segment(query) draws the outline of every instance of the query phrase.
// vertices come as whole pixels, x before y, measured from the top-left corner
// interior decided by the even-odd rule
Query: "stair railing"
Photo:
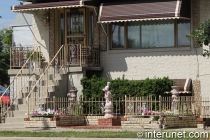
[[[30,91],[28,95],[25,100],[27,105],[27,115],[30,115],[31,110],[32,112],[31,108],[34,108],[34,106],[37,106],[38,102],[42,100],[45,94],[42,94],[40,97],[40,93],[47,93],[50,92],[49,89],[50,86],[48,86],[49,80],[48,82],[49,77],[48,77],[50,73],[51,71],[49,70],[53,70],[53,74],[55,74],[55,70],[57,69],[51,69],[53,66],[56,67],[59,65],[63,66],[64,65],[66,60],[66,56],[64,55],[66,52],[65,47],[66,49],[65,45],[62,45],[45,69],[43,73],[41,74],[39,78],[33,86]],[[41,86],[43,81],[46,81],[47,87],[47,89],[45,90],[43,90],[45,88],[41,88],[40,90],[40,84]],[[34,98],[30,97],[33,96],[34,96]],[[34,93],[36,94],[31,94]],[[45,77],[46,75],[47,77]],[[38,96],[37,93],[38,92]],[[30,105],[29,103],[30,101]],[[47,79],[44,79],[45,78]],[[38,88],[38,91],[37,90]],[[42,89],[42,92],[41,91]]]
[[[1,109],[1,120],[3,120],[7,115],[7,114],[11,107],[14,103],[19,97],[22,97],[23,88],[29,84],[30,79],[32,74],[33,74],[30,69],[26,69],[27,67],[30,63],[29,62],[34,59],[31,57],[28,57],[28,58],[23,65],[16,75],[10,83],[10,84],[6,89],[2,95],[0,97],[1,108],[2,107],[8,106],[2,111]],[[9,94],[11,98],[11,91],[13,91],[13,96],[12,101],[3,102],[2,99],[5,95]],[[30,54],[31,56],[36,52],[40,52],[40,46],[38,46],[30,52]],[[15,95],[16,91],[17,93],[15,97]],[[10,106],[7,105],[10,104]],[[22,76],[25,75],[27,76]],[[15,84],[16,82],[16,86]],[[19,93],[18,91],[19,89]],[[29,68],[30,66],[28,67]]]
[[[30,111],[28,113],[37,109],[38,109],[39,106],[38,105],[42,104],[40,103],[44,104],[45,103],[44,98],[49,98],[48,93],[50,86],[55,82],[57,82],[56,79],[61,72],[65,67],[67,65],[61,65],[58,71],[57,72],[56,74],[55,72],[53,79],[52,80],[46,89],[43,93],[44,94],[41,94],[40,98],[33,104],[35,105],[30,106],[30,102],[31,103],[28,99],[28,109],[26,109]],[[45,96],[47,97],[44,97]]]

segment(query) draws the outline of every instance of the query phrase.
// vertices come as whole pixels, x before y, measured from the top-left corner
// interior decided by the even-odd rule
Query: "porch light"
[[[48,11],[45,11],[45,14],[43,16],[43,21],[46,27],[49,23],[50,15]]]

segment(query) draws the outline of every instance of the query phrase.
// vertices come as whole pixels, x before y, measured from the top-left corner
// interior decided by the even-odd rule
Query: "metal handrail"
[[[30,56],[26,61],[22,67],[13,79],[9,86],[7,88],[1,96],[0,99],[1,101],[2,98],[7,92],[10,88],[13,83],[14,83],[15,79],[17,79],[18,76],[23,74],[22,73],[22,72],[26,65],[29,61],[31,58]],[[21,89],[16,97],[11,103],[12,105],[16,100],[18,96],[19,98],[20,93],[22,93],[23,87],[30,81],[28,80],[22,88],[21,86]],[[40,50],[40,46],[37,46],[32,52],[31,54],[35,54],[33,53],[38,50],[39,48]],[[6,111],[2,114],[1,115],[1,116],[5,116],[5,115],[9,110],[11,106],[9,107],[8,107]]]
[[[48,86],[46,90],[44,91],[42,95],[37,102],[36,101],[34,107],[32,107],[33,109],[31,110],[33,110],[37,107],[40,102],[44,97],[45,94],[49,92],[48,91],[49,87],[54,83],[52,81]],[[63,67],[64,69],[64,65],[62,65],[59,70],[58,73],[62,70]],[[58,75],[58,74],[53,78],[55,79]],[[27,112],[28,116],[29,114],[29,112]],[[29,109],[27,110],[29,111]],[[28,103],[28,105],[29,105],[29,104]],[[29,108],[29,107],[28,106],[28,108]]]
[[[29,93],[25,100],[26,100],[26,104],[28,104],[28,100],[29,96],[33,93],[32,92],[40,81],[44,75],[50,67],[57,56],[58,54],[64,46],[63,44],[58,51],[50,62],[48,66],[46,68],[42,75],[40,77],[32,88]]]
[[[3,97],[9,89],[12,84],[13,84],[15,80],[19,75],[20,73],[23,74],[21,73],[24,68],[28,62],[31,58],[31,57],[27,59],[25,63],[16,75],[13,79],[13,80],[10,84],[2,95]],[[36,47],[36,49],[33,49],[35,50],[31,53],[34,54],[34,53],[37,48],[40,48],[38,47],[40,46]]]

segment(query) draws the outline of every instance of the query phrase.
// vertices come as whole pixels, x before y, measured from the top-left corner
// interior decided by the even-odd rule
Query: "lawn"
[[[109,130],[111,131],[88,131],[84,132],[74,131],[65,131],[59,132],[45,131],[41,132],[19,131],[0,131],[0,137],[61,137],[78,138],[140,138],[138,139],[145,138],[145,136],[140,137],[136,136],[138,135],[137,132],[139,131],[113,131]],[[175,131],[167,130],[163,130],[158,132],[165,132],[170,133]],[[192,140],[206,140],[203,138],[190,138]],[[190,139],[188,138],[177,138],[175,139],[185,140]],[[167,139],[175,140],[174,138],[164,138]],[[186,132],[186,137],[189,133],[190,132]],[[178,132],[183,132],[181,131],[180,131]],[[149,139],[148,137],[147,139]]]

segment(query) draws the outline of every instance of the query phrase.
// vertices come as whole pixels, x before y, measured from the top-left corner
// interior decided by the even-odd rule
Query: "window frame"
[[[128,40],[127,42],[128,38],[127,39],[128,35],[128,24],[127,20],[125,23],[124,21],[124,48],[113,48],[112,45],[112,27],[113,23],[109,24],[110,40],[109,42],[110,50],[127,50],[125,49],[129,50],[144,49],[155,49],[153,48],[157,49],[159,48],[159,49],[163,48],[161,49],[165,48],[174,48],[185,47],[189,47],[191,46],[191,42],[190,41],[190,45],[182,45],[178,46],[178,20],[180,19],[173,19],[174,21],[174,46],[172,47],[171,46],[165,47],[159,47],[149,48],[150,47],[146,48],[140,48],[142,47],[136,48],[128,48]],[[190,26],[190,31],[191,29],[191,20],[189,20]]]

